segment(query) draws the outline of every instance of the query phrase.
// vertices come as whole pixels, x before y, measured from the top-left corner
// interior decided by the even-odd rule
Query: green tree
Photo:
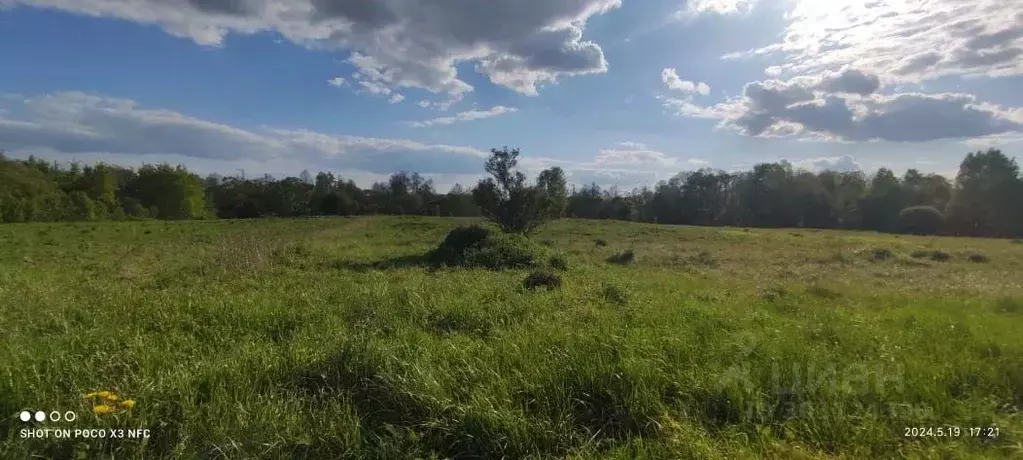
[[[541,172],[537,179],[537,186],[543,189],[550,200],[551,204],[550,209],[551,217],[555,219],[560,218],[564,215],[567,205],[568,196],[567,191],[567,184],[564,172],[560,167],[552,167]]]
[[[506,147],[502,149],[491,149],[491,156],[485,164],[485,169],[492,177],[480,181],[473,192],[473,200],[481,210],[484,217],[496,223],[504,232],[528,234],[540,227],[545,221],[551,218],[554,201],[543,187],[527,185],[525,174],[517,170],[517,159],[520,153],[518,149],[510,150]]]
[[[149,209],[153,217],[161,219],[195,219],[208,218],[210,214],[202,187],[202,180],[197,176],[190,173],[182,166],[175,167],[165,164],[156,166],[147,164],[140,168],[131,183],[127,185],[128,196],[138,199],[143,206]]]
[[[949,204],[946,214],[953,232],[966,235],[1003,237],[1018,234],[1020,216],[1019,212],[1023,210],[1019,169],[1015,159],[1010,159],[999,150],[991,149],[985,152],[977,152],[968,154],[961,164],[956,180],[954,197]]]

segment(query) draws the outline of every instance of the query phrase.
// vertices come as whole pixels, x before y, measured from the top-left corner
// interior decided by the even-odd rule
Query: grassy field
[[[561,289],[532,291],[521,286],[529,270],[430,269],[418,261],[453,228],[470,220],[376,217],[342,219],[0,225],[0,363],[0,458],[264,458],[383,459],[422,458],[720,459],[1021,458],[1023,447],[1023,244],[1005,240],[930,238],[854,232],[670,227],[630,223],[564,220],[548,226],[532,239],[568,260]],[[21,439],[24,428],[94,428],[151,429],[148,439]],[[136,402],[134,407],[96,416],[87,393],[105,389]],[[75,411],[76,422],[21,422],[22,410]],[[633,249],[633,263],[609,263],[609,256]],[[906,436],[906,428],[924,428],[923,436]]]

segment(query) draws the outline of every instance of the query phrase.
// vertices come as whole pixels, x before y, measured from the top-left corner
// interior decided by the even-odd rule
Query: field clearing
[[[548,225],[531,239],[569,260],[560,290],[530,291],[521,286],[529,270],[431,269],[420,261],[453,227],[474,222],[466,219],[363,217],[355,218],[11,224],[0,226],[0,404],[4,420],[0,458],[263,458],[570,458],[574,459],[763,458],[851,459],[874,458],[1021,458],[1023,451],[1023,245],[1013,241],[810,230],[671,227],[623,222],[562,220]],[[19,412],[39,409],[74,410],[79,416],[73,427],[150,428],[149,440],[20,439]],[[105,389],[136,401],[135,408],[97,417],[83,394]],[[959,436],[904,436],[910,428],[960,427]],[[609,264],[609,256],[629,249],[636,253],[632,265]]]

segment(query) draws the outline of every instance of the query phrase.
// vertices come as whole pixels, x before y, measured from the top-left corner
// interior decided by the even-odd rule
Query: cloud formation
[[[861,166],[852,156],[846,155],[845,156],[827,157],[814,158],[795,162],[794,165],[799,168],[817,172],[827,171],[844,172],[850,172],[863,171]]]
[[[876,75],[882,75],[887,83],[917,83],[947,75],[983,75],[992,77],[1023,74],[1023,2],[1001,0],[896,0],[840,1],[799,0],[786,17],[789,22],[784,37],[780,42],[761,48],[724,56],[728,58],[744,58],[760,56],[780,56],[784,61],[773,75],[804,75],[851,66]]]
[[[478,110],[472,110],[459,113],[453,116],[440,117],[422,121],[413,122],[411,126],[420,127],[426,127],[438,125],[449,125],[455,123],[485,119],[511,113],[515,113],[519,109],[503,106],[496,106],[490,109],[482,111]]]
[[[697,93],[705,96],[710,94],[710,88],[708,84],[701,82],[694,82],[681,79],[675,68],[664,68],[661,75],[662,81],[668,89],[680,91],[688,93]]]
[[[750,136],[779,137],[798,135],[849,141],[869,141],[922,142],[943,139],[964,139],[1023,132],[1023,110],[1003,108],[995,104],[979,103],[973,95],[954,93],[925,94],[921,93],[878,94],[879,80],[876,76],[860,71],[847,69],[812,77],[798,77],[787,81],[775,80],[758,81],[746,84],[742,96],[711,106],[699,106],[685,100],[665,99],[664,104],[683,117],[721,119],[721,126]]]
[[[227,35],[273,31],[296,44],[354,51],[349,61],[359,69],[354,78],[361,83],[369,82],[379,89],[419,88],[457,98],[474,88],[459,77],[456,64],[470,61],[493,82],[524,94],[536,95],[538,87],[571,76],[606,72],[608,66],[600,45],[583,38],[584,26],[590,18],[621,7],[621,0],[547,0],[542,2],[446,0],[293,0],[285,2],[269,0],[0,0],[0,4],[27,5],[98,17],[112,17],[140,23],[157,25],[169,33],[204,45],[219,46]]]
[[[70,156],[100,153],[152,156],[152,161],[161,161],[168,156],[212,160],[268,162],[290,160],[319,167],[384,174],[402,170],[417,171],[426,174],[479,174],[486,152],[471,147],[429,144],[409,140],[327,135],[304,130],[264,129],[248,130],[187,116],[176,112],[141,107],[133,101],[75,92],[68,92],[30,98],[4,97],[0,102],[9,115],[0,117],[0,148],[14,153],[53,152]]]
[[[625,142],[613,148],[600,150],[598,155],[594,159],[594,164],[601,166],[626,167],[651,167],[655,168],[672,167],[677,163],[676,159],[668,156],[661,152],[649,149],[643,144],[639,143]]]
[[[722,14],[721,15],[747,13],[756,5],[757,0],[686,0],[684,8],[675,15],[681,17],[690,17],[705,13]]]

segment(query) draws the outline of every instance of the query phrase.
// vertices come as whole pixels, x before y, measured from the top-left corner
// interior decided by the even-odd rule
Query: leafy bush
[[[438,247],[428,255],[428,261],[435,265],[474,267],[494,269],[523,268],[535,267],[542,258],[537,250],[523,236],[503,234],[496,234],[485,228],[477,226],[459,227],[451,231]]]
[[[564,271],[568,270],[569,266],[567,258],[561,254],[556,254],[549,257],[548,263],[551,268]]]
[[[610,263],[621,265],[629,265],[635,261],[635,256],[634,251],[630,249],[626,251],[617,253],[609,257],[606,261]]]
[[[986,255],[977,253],[973,253],[968,256],[968,261],[975,263],[986,263],[990,261],[990,259]]]
[[[897,220],[898,228],[901,232],[922,235],[931,235],[939,233],[945,224],[945,217],[943,213],[937,209],[931,206],[914,206],[903,209],[899,214]]]
[[[551,272],[541,271],[535,271],[528,276],[523,282],[523,285],[526,289],[533,290],[543,287],[543,288],[552,289],[560,288],[562,283],[561,278]]]
[[[594,239],[595,246],[599,248],[604,247],[605,247],[609,244],[606,240],[597,238],[599,239]]]

